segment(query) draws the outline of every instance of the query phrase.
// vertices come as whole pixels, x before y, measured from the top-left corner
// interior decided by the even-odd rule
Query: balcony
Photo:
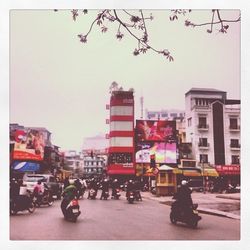
[[[209,143],[199,143],[198,145],[199,149],[209,149]]]
[[[233,132],[239,132],[240,130],[240,126],[238,125],[230,125],[229,128],[230,131]]]
[[[207,124],[198,124],[197,128],[199,129],[197,130],[204,131],[208,131],[209,127],[209,125]]]
[[[230,149],[234,151],[239,151],[240,149],[240,144],[230,144]]]

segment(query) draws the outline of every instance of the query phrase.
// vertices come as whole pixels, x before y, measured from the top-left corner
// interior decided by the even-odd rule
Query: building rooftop
[[[206,92],[211,93],[211,92],[215,93],[213,92],[222,93],[226,94],[225,93],[227,92],[223,91],[217,89],[209,88],[192,88],[187,92],[184,94],[186,95],[192,92],[192,93],[197,92],[195,93],[200,92]]]

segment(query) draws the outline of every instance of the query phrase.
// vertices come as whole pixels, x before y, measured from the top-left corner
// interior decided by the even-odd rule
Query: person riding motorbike
[[[89,184],[89,188],[88,186],[89,190],[88,195],[88,200],[90,197],[90,191],[91,189],[95,190],[96,195],[97,195],[98,187],[97,181],[93,178],[92,178]]]
[[[36,197],[38,202],[41,202],[43,194],[44,194],[45,185],[44,184],[41,180],[38,180],[38,181],[34,188],[33,193],[34,197]]]
[[[119,184],[117,179],[114,179],[114,180],[111,185],[112,187],[112,197],[113,199],[116,193],[116,189],[120,188],[119,187]]]
[[[176,195],[175,193],[174,197],[176,200],[176,208],[177,206],[179,210],[180,208],[180,212],[182,212],[188,216],[192,214],[193,212],[193,202],[191,196],[192,191],[191,190],[188,186],[188,182],[186,180],[182,180],[181,185],[178,189]]]
[[[135,192],[136,199],[140,200],[141,202],[142,200],[141,193],[140,192],[141,188],[141,184],[139,180],[136,180],[134,184]]]
[[[135,189],[133,180],[130,179],[128,182],[127,187],[126,197],[128,197],[129,192],[134,192]]]
[[[100,199],[101,201],[103,197],[104,199],[105,197],[105,193],[109,191],[109,186],[108,179],[104,179],[102,183],[102,191]]]
[[[82,194],[82,185],[79,179],[76,179],[74,183],[77,189],[77,198],[79,199]]]
[[[66,209],[71,200],[74,200],[72,199],[77,198],[77,189],[75,185],[74,180],[69,180],[69,184],[71,184],[65,188],[62,194],[63,198],[63,199],[61,203],[61,209],[65,217],[66,213]]]

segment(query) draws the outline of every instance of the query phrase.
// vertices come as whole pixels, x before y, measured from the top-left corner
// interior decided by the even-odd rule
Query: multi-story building
[[[92,156],[84,156],[83,161],[83,174],[86,176],[101,176],[106,173],[106,160],[104,157],[98,156],[94,156],[94,155]]]
[[[191,88],[185,95],[186,111],[185,109],[186,121],[186,134],[187,142],[192,142],[193,152],[196,158],[196,162],[202,167],[204,164],[214,166],[219,172],[221,168],[228,169],[227,173],[229,173],[231,169],[234,176],[237,172],[239,176],[240,154],[240,100],[231,100],[227,99],[226,92],[214,89],[198,88]]]
[[[110,122],[109,142],[108,165],[107,171],[108,175],[118,175],[121,177],[127,176],[135,174],[134,157],[134,99],[133,90],[126,91],[120,90],[111,90],[110,106],[109,104],[110,115],[109,124]]]

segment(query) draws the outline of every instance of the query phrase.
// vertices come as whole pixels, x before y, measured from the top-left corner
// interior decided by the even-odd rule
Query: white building
[[[202,162],[212,165],[240,165],[240,100],[228,100],[226,96],[226,92],[214,89],[209,89],[191,88],[185,95],[185,108],[186,130],[186,141],[192,143],[193,151],[197,164],[202,166]]]

